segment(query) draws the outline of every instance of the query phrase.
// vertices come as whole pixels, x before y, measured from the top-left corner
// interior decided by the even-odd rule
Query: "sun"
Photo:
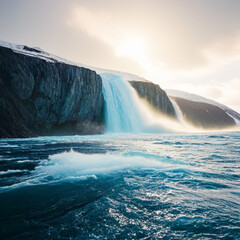
[[[130,36],[132,37],[128,37],[117,46],[116,51],[116,55],[119,56],[126,56],[134,59],[139,61],[140,60],[144,58],[145,54],[145,50],[146,46],[144,41],[142,38],[134,36]]]

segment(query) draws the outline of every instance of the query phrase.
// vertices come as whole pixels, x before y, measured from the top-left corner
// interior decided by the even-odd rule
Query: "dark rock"
[[[165,91],[162,90],[158,85],[151,82],[145,81],[147,82],[139,81],[129,81],[133,88],[135,88],[137,92],[140,97],[145,99],[156,109],[162,113],[172,117],[176,117],[174,108],[172,104]]]
[[[69,134],[84,134],[101,133],[103,130],[103,101],[101,77],[91,70],[86,68],[74,66],[58,62],[48,62],[42,59],[16,53],[11,49],[0,47],[0,138],[15,137],[28,137],[40,135]]]
[[[179,107],[183,115],[184,119],[193,125],[197,127],[203,128],[206,129],[216,129],[230,127],[235,126],[236,124],[232,117],[229,116],[226,112],[226,111],[219,107],[211,104],[200,102],[191,101],[189,100],[177,97],[171,97],[177,104]]]
[[[25,46],[24,45],[23,50],[24,50],[32,52],[41,53],[41,51],[35,48],[32,48]]]

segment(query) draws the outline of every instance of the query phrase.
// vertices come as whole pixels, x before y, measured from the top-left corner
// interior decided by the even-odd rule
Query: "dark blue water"
[[[240,132],[219,133],[188,135],[110,135],[79,137],[51,137],[31,139],[0,140],[0,239],[240,239]]]

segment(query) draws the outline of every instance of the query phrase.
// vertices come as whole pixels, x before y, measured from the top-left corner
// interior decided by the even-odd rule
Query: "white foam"
[[[20,169],[14,170],[10,169],[6,171],[0,171],[0,175],[5,175],[10,174],[23,172],[27,172],[29,170],[18,170]]]
[[[56,179],[72,179],[77,178],[81,176],[95,176],[95,174],[102,174],[129,168],[162,168],[163,166],[167,167],[169,163],[158,161],[153,158],[147,158],[143,156],[132,156],[121,154],[114,154],[110,153],[102,154],[85,154],[76,152],[72,150],[70,152],[66,152],[58,154],[51,155],[49,158],[50,161],[44,161],[41,165],[36,168],[36,173],[42,176],[52,177]]]
[[[18,163],[22,163],[35,162],[39,162],[41,160],[20,160],[16,162]]]

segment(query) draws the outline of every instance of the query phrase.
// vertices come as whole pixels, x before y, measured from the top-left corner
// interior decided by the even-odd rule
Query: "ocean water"
[[[0,239],[240,239],[240,132],[224,133],[178,134],[108,134],[96,136],[48,137],[26,139],[0,139]]]

